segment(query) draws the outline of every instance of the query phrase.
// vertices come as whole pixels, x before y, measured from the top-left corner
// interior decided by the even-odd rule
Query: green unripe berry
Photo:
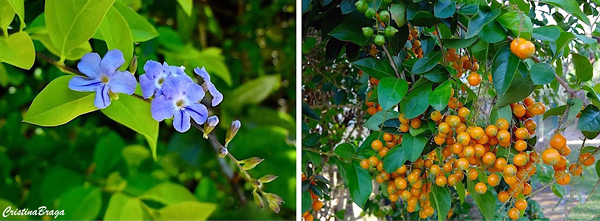
[[[362,28],[363,34],[364,36],[368,38],[372,37],[373,36],[373,32],[374,32],[372,28],[370,27],[364,27]]]
[[[382,22],[387,23],[390,19],[390,13],[386,10],[384,10],[379,13],[379,18]]]
[[[364,13],[367,18],[372,18],[370,19],[374,18],[375,14],[376,16],[376,11],[372,8],[368,8],[365,13]]]
[[[398,31],[397,29],[391,26],[389,26],[385,28],[384,35],[387,37],[393,37]]]
[[[366,12],[368,8],[368,4],[365,2],[361,0],[359,2],[358,0],[355,4],[356,7],[358,12],[363,13],[365,13]]]
[[[374,43],[378,46],[382,46],[385,42],[385,37],[382,35],[376,35],[374,39]]]

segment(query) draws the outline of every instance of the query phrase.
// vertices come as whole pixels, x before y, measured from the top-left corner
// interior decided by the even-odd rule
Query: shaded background
[[[211,145],[193,128],[185,134],[177,133],[168,122],[161,123],[157,149],[158,161],[153,161],[144,137],[106,117],[98,111],[83,115],[63,126],[47,128],[21,123],[23,116],[35,96],[54,78],[65,75],[57,68],[38,58],[31,70],[24,70],[0,63],[5,69],[0,68],[8,78],[8,85],[0,85],[0,209],[12,204],[18,208],[36,209],[40,206],[73,212],[77,208],[66,208],[65,200],[73,200],[75,206],[83,199],[60,198],[73,189],[85,186],[95,186],[102,190],[101,208],[93,219],[103,219],[112,192],[121,191],[135,196],[141,194],[159,183],[170,182],[184,186],[201,202],[217,203],[217,208],[208,219],[294,219],[295,215],[295,96],[295,4],[294,0],[264,1],[194,1],[191,18],[185,13],[176,1],[155,1],[125,0],[120,2],[127,4],[154,25],[160,36],[149,41],[136,44],[134,54],[138,56],[138,75],[143,74],[143,66],[147,60],[165,61],[172,65],[185,65],[188,75],[197,64],[225,64],[217,67],[221,73],[230,73],[232,85],[227,85],[221,78],[213,77],[212,81],[224,95],[224,102],[212,111],[221,118],[220,126],[212,132],[223,142],[229,123],[236,118],[241,120],[242,128],[230,144],[230,151],[238,160],[256,156],[266,160],[249,172],[255,179],[271,173],[280,177],[265,186],[263,190],[280,195],[285,201],[279,215],[266,208],[260,209],[252,200],[251,187],[228,160],[219,159]],[[26,21],[28,25],[44,11],[44,1],[25,1]],[[102,55],[107,51],[104,41],[90,39],[93,50]],[[38,41],[34,40],[36,51],[57,59]],[[76,67],[76,62],[66,61],[67,66]],[[144,202],[151,207],[160,207],[150,202]],[[9,219],[27,218],[13,216]],[[36,216],[29,219],[43,218]]]

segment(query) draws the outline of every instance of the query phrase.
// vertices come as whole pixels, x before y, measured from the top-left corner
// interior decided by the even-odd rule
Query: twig
[[[40,52],[36,52],[36,57],[38,57],[55,66],[62,70],[65,70],[74,74],[87,77],[88,76],[78,70],[62,64],[46,55]]]
[[[384,45],[382,45],[382,47],[387,56],[394,71],[397,77],[400,78],[404,79],[404,77],[400,75],[398,71],[394,61],[393,62],[393,58],[387,49],[388,48]]]

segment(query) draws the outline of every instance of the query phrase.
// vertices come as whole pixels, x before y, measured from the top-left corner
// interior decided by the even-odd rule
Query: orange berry
[[[515,143],[514,147],[515,149],[516,150],[520,152],[526,150],[527,148],[527,143],[523,140],[517,140]]]
[[[461,170],[465,170],[469,167],[469,163],[467,159],[463,158],[459,158],[457,162],[457,169]]]
[[[561,156],[557,150],[552,148],[548,148],[542,152],[542,159],[545,164],[553,166],[554,165],[558,164]]]
[[[566,138],[559,133],[556,133],[552,138],[550,141],[550,146],[555,149],[558,150],[562,150],[566,145]]]
[[[419,118],[415,118],[411,120],[410,123],[411,127],[415,129],[417,129],[421,127],[421,120]]]
[[[511,197],[510,196],[506,191],[502,191],[498,193],[498,197],[499,201],[505,203],[503,202],[509,201],[507,200]]]
[[[458,111],[458,116],[461,117],[466,118],[470,116],[470,111],[469,109],[465,107],[461,107]]]
[[[379,161],[377,157],[373,156],[370,156],[368,160],[371,166],[375,166],[377,165]]]
[[[524,106],[520,104],[518,104],[514,106],[512,110],[514,115],[518,118],[519,118],[523,117],[526,113],[526,110]]]
[[[503,171],[505,168],[507,164],[507,162],[505,158],[497,158],[494,163],[494,168],[495,168],[500,171]]]
[[[441,187],[445,186],[447,182],[447,178],[445,176],[441,175],[439,176],[437,176],[435,182],[437,183],[435,184]]]
[[[381,148],[382,150],[383,144],[380,140],[374,140],[373,142],[372,140],[371,146],[375,151],[379,151]]]
[[[480,182],[475,185],[475,192],[477,192],[479,194],[483,194],[487,192],[487,186],[482,182]]]
[[[517,169],[514,165],[510,164],[508,165],[506,165],[503,170],[503,175],[506,177],[511,177],[516,175],[517,173]]]
[[[498,127],[495,125],[490,125],[486,127],[485,131],[488,136],[491,136],[495,137],[497,135],[498,131]]]
[[[516,138],[519,139],[529,139],[530,135],[529,136],[529,132],[526,128],[522,127],[519,127],[521,128],[516,129],[514,133]]]
[[[513,163],[517,166],[525,166],[527,162],[528,158],[523,154],[516,154],[513,158]]]
[[[390,150],[386,147],[383,147],[383,148],[378,151],[380,152],[378,152],[381,157],[385,157],[389,151]]]
[[[519,219],[520,215],[520,213],[518,209],[516,208],[512,208],[508,210],[508,214],[509,218],[513,219],[511,220],[515,220]]]
[[[322,202],[318,200],[314,201],[312,205],[313,209],[317,211],[322,209],[323,205],[323,202]]]
[[[456,140],[457,138],[457,142],[462,145],[465,146],[469,145],[471,138],[469,134],[465,132],[462,132],[458,134]]]
[[[496,125],[499,131],[500,130],[508,130],[509,126],[509,122],[505,119],[501,118],[496,121]]]
[[[500,143],[506,142],[510,142],[511,138],[511,137],[510,133],[507,130],[503,129],[497,133],[496,137]]]
[[[516,55],[518,57],[522,59],[524,59],[532,57],[535,52],[535,45],[530,41],[526,40],[522,38],[515,38],[511,43],[510,48],[512,53]]]
[[[567,173],[563,171],[557,171],[559,172],[555,172],[554,177],[559,185],[566,185],[570,183],[571,178],[570,174]]]
[[[386,132],[383,134],[383,139],[386,141],[392,141],[394,138],[395,137],[391,134]]]
[[[579,162],[583,164],[584,166],[588,166],[592,165],[595,161],[595,157],[590,153],[581,153],[579,157]]]
[[[500,182],[500,179],[498,175],[494,173],[493,173],[489,175],[487,179],[488,184],[493,187],[497,186]]]
[[[364,159],[360,161],[360,164],[361,168],[366,169],[370,168],[369,167],[369,161],[366,159]]]
[[[433,121],[439,122],[441,120],[442,116],[440,112],[438,111],[433,111],[430,116]]]
[[[451,97],[448,102],[448,107],[451,109],[456,109],[458,107],[458,103],[459,103],[457,98],[453,97]]]
[[[494,153],[488,152],[482,156],[482,162],[486,165],[490,166],[494,164],[496,161],[496,157]]]
[[[480,83],[482,79],[480,75],[479,74],[475,72],[471,72],[471,73],[467,78],[467,80],[471,86],[478,86]]]

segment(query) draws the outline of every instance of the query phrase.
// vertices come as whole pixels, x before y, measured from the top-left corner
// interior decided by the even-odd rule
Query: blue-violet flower
[[[197,103],[206,95],[201,86],[191,81],[185,80],[185,78],[168,77],[162,85],[162,94],[151,101],[151,109],[152,117],[159,122],[174,116],[173,125],[176,130],[183,133],[190,129],[191,126],[190,117],[198,124],[204,124],[208,115],[208,110],[203,104]]]
[[[94,105],[98,108],[103,109],[110,105],[111,101],[110,93],[124,93],[130,95],[134,93],[137,83],[135,77],[128,71],[117,71],[125,62],[124,57],[121,51],[117,49],[109,50],[105,55],[103,59],[100,58],[99,54],[95,53],[89,53],[85,54],[77,65],[80,72],[81,72],[87,76],[75,76],[69,80],[68,86],[71,90],[85,92],[96,92],[95,96]]]
[[[200,76],[202,78],[203,78],[204,82],[202,86],[204,90],[209,92],[213,98],[211,103],[213,107],[218,105],[223,99],[223,95],[218,91],[214,85],[210,80],[210,76],[209,75],[206,71],[204,67],[200,68],[196,67],[193,71]]]

